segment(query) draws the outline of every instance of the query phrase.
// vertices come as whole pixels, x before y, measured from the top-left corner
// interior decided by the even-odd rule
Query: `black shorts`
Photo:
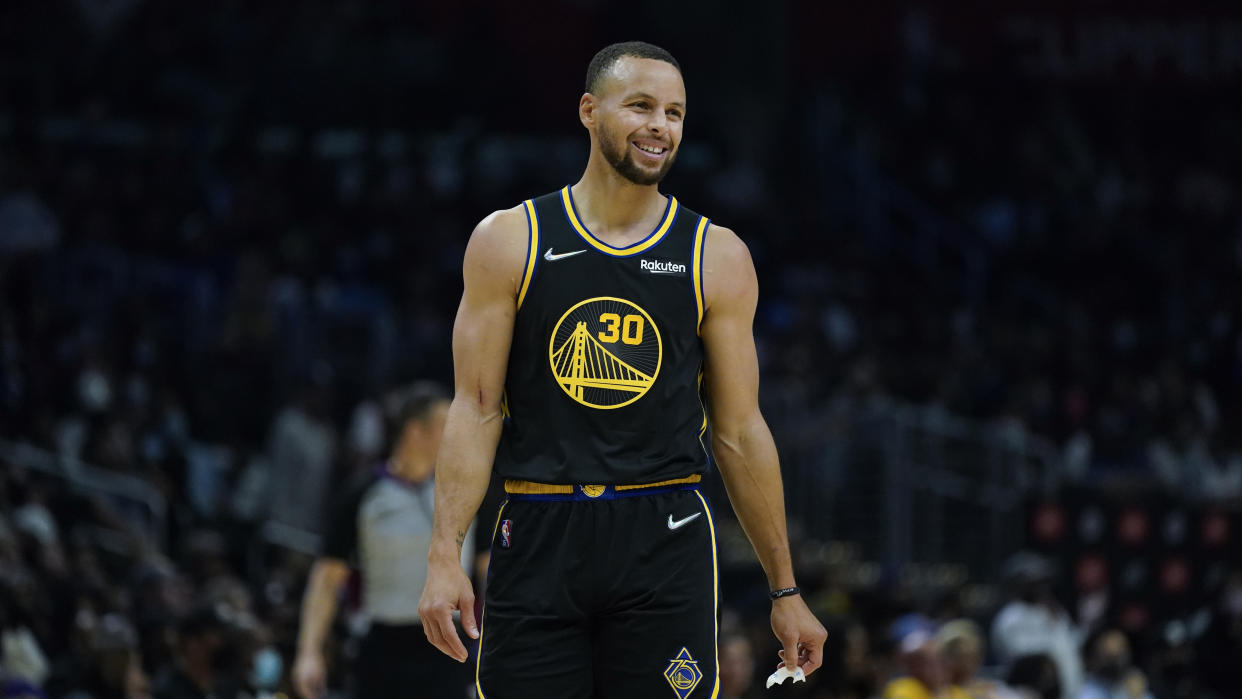
[[[693,484],[624,491],[598,486],[575,486],[569,495],[511,494],[500,510],[493,539],[476,681],[479,699],[630,699],[711,697],[717,694],[717,617],[718,591],[714,526],[707,501]]]
[[[472,669],[450,658],[429,643],[421,626],[416,624],[389,625],[374,623],[362,641],[354,673],[354,696],[359,699],[464,699],[469,696]]]

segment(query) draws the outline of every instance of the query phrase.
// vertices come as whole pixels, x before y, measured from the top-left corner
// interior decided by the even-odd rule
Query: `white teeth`
[[[654,154],[662,154],[665,149],[658,147],[646,146],[639,144],[635,144],[638,148],[646,152]]]

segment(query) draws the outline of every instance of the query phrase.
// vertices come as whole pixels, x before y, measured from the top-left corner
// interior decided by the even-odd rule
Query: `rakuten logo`
[[[640,269],[656,274],[686,274],[687,269],[685,264],[677,263],[667,261],[640,259]]]

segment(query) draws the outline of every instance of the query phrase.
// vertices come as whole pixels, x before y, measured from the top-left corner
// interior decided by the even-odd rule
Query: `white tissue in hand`
[[[770,688],[775,684],[782,684],[788,678],[792,677],[794,683],[805,681],[805,675],[800,667],[791,672],[786,666],[782,665],[777,671],[770,675],[766,682],[766,688]]]

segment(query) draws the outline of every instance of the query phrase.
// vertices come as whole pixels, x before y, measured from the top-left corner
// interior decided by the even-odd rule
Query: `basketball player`
[[[771,619],[787,668],[812,672],[819,666],[826,632],[798,595],[787,540],[781,478],[773,441],[757,406],[758,372],[752,325],[758,286],[748,250],[732,231],[715,225],[657,189],[677,155],[688,107],[679,65],[667,51],[643,42],[607,46],[592,59],[577,113],[590,136],[591,150],[585,173],[576,184],[489,216],[475,228],[465,254],[463,296],[453,332],[457,393],[450,407],[437,468],[437,504],[427,581],[419,607],[429,641],[463,663],[468,653],[454,631],[450,613],[459,610],[466,633],[481,640],[475,687],[481,699],[717,697],[716,555],[712,514],[697,485],[710,466],[705,436],[710,416],[711,445],[734,507],[764,567],[773,596]],[[471,584],[458,562],[465,534],[488,485],[493,460],[508,494],[493,534],[491,565],[482,621],[475,625]]]
[[[438,384],[420,381],[402,395],[394,422],[396,440],[388,461],[354,480],[338,497],[327,524],[322,552],[313,566],[303,603],[293,680],[302,699],[320,699],[325,696],[327,671],[322,649],[336,612],[337,600],[354,564],[360,565],[363,588],[362,603],[370,624],[355,668],[356,696],[363,699],[410,698],[459,699],[465,697],[472,679],[457,665],[426,645],[417,614],[417,591],[422,587],[433,520],[432,473],[449,403],[447,391]]]

